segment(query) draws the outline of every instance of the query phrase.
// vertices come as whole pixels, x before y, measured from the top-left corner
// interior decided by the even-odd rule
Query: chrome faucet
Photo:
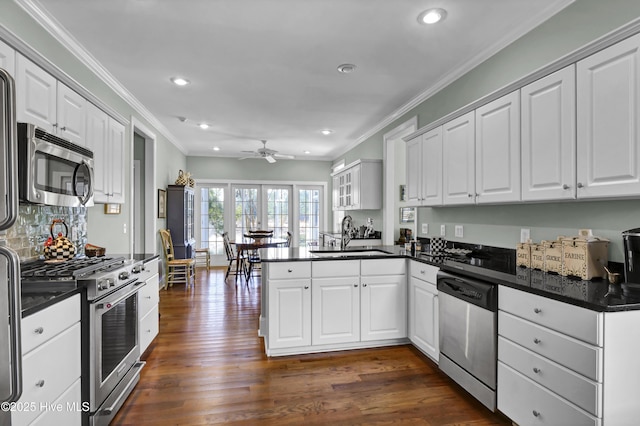
[[[341,229],[342,238],[341,239],[340,249],[344,251],[351,239],[350,232],[352,225],[352,218],[350,215],[346,215],[342,220]]]

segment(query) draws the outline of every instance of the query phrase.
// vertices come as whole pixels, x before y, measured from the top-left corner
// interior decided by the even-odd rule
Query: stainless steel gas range
[[[145,364],[139,360],[140,354],[138,335],[138,292],[146,283],[136,278],[144,269],[142,262],[116,258],[97,257],[93,258],[80,258],[58,263],[40,261],[22,264],[22,278],[23,294],[27,297],[31,294],[36,297],[78,287],[82,293],[82,376],[83,403],[88,403],[89,410],[86,414],[82,424],[97,425],[108,425],[139,380],[140,371]]]

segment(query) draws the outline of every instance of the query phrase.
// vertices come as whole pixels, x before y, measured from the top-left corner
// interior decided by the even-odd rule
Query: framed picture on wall
[[[415,208],[411,207],[402,207],[404,208],[400,208],[400,222],[403,223],[413,223],[415,220]]]
[[[121,208],[120,204],[105,204],[104,206],[104,210],[105,214],[120,214],[121,210]]]
[[[158,213],[157,217],[160,218],[166,218],[166,191],[162,189],[158,189],[158,204],[157,209]]]
[[[406,185],[400,185],[399,188],[399,200],[402,201],[407,201],[406,196]]]

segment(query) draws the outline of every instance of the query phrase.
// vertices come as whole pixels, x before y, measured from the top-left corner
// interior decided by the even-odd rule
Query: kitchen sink
[[[347,250],[343,251],[335,250],[326,251],[316,250],[311,250],[310,253],[315,257],[329,257],[333,258],[350,257],[378,256],[389,256],[394,254],[392,253],[377,249],[367,249],[365,250]]]

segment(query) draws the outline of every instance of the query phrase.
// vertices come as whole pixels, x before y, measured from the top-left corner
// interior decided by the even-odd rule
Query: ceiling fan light
[[[442,21],[447,15],[446,10],[439,8],[434,9],[430,9],[423,12],[418,16],[418,22],[422,24],[433,24]]]
[[[274,163],[277,161],[270,155],[268,155],[264,157],[269,163]]]

